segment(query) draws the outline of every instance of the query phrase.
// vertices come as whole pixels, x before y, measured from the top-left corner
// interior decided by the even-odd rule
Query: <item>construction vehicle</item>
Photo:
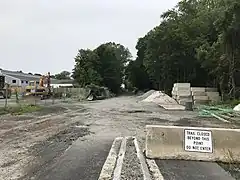
[[[52,93],[51,94],[50,79],[50,73],[48,72],[49,73],[45,76],[41,76],[39,81],[29,81],[29,82],[28,86],[26,86],[23,98],[30,97],[36,96],[42,98],[40,99],[45,99],[50,98]]]
[[[2,98],[7,98],[5,97],[10,98],[11,98],[11,89],[10,89],[8,84],[6,83],[5,82],[5,77],[6,76],[0,75],[0,96],[4,97]]]

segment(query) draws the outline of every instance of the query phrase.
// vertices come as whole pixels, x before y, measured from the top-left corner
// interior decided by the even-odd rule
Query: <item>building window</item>
[[[12,80],[12,83],[16,83],[16,80]]]

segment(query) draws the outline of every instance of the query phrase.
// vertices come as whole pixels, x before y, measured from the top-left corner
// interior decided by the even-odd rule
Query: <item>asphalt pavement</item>
[[[93,137],[89,137],[85,140],[78,139],[71,147],[67,149],[63,155],[55,162],[49,164],[41,170],[40,174],[35,175],[34,179],[41,180],[97,180],[103,165],[106,159],[112,144],[113,138],[111,141],[110,139],[100,142],[92,136]]]
[[[164,180],[234,180],[234,178],[232,178],[230,174],[229,174],[216,163],[210,162],[187,161],[180,160],[156,160],[156,162],[164,178]]]

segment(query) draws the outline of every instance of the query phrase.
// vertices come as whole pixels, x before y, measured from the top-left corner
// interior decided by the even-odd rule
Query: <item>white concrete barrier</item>
[[[189,83],[176,83],[175,82],[174,87],[189,87],[190,89],[191,84]]]
[[[209,97],[207,96],[193,96],[193,99],[196,100],[205,101],[209,100]]]
[[[187,97],[191,96],[191,91],[177,91],[177,96],[181,96],[186,97],[187,95]]]
[[[207,93],[206,92],[198,91],[192,91],[192,95],[195,96],[207,96]]]
[[[146,156],[149,158],[172,159],[192,160],[209,161],[236,162],[240,162],[240,129],[209,128],[190,127],[168,126],[146,125]]]
[[[193,87],[192,86],[191,91],[196,92],[196,91],[199,92],[205,92],[206,90],[206,88],[204,87]]]

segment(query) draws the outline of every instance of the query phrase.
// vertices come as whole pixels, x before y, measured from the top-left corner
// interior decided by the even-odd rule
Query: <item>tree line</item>
[[[236,84],[238,79],[235,75],[240,67],[240,0],[182,0],[172,9],[165,12],[161,15],[161,23],[146,34],[145,36],[138,39],[136,47],[137,51],[137,57],[133,60],[131,55],[128,49],[122,45],[111,42],[103,44],[93,50],[85,49],[80,49],[75,59],[75,66],[73,70],[73,78],[82,86],[90,84],[94,84],[107,87],[113,92],[118,94],[121,84],[124,83],[127,89],[132,89],[136,88],[140,90],[155,89],[165,90],[170,93],[174,83],[179,82],[189,82],[194,86],[203,86],[218,87],[221,92],[226,94],[230,97],[235,98],[237,89]]]
[[[226,93],[231,97],[235,97],[236,93],[236,83],[237,79],[235,74],[240,67],[240,7],[240,0],[181,0],[176,7],[166,12],[161,15],[162,20],[161,24],[154,28],[143,37],[138,40],[136,47],[138,51],[136,60],[131,62],[128,67],[127,74],[129,82],[134,86],[140,89],[154,88],[163,89],[169,92],[174,82],[189,82],[194,86],[205,86],[218,87],[222,93]]]

